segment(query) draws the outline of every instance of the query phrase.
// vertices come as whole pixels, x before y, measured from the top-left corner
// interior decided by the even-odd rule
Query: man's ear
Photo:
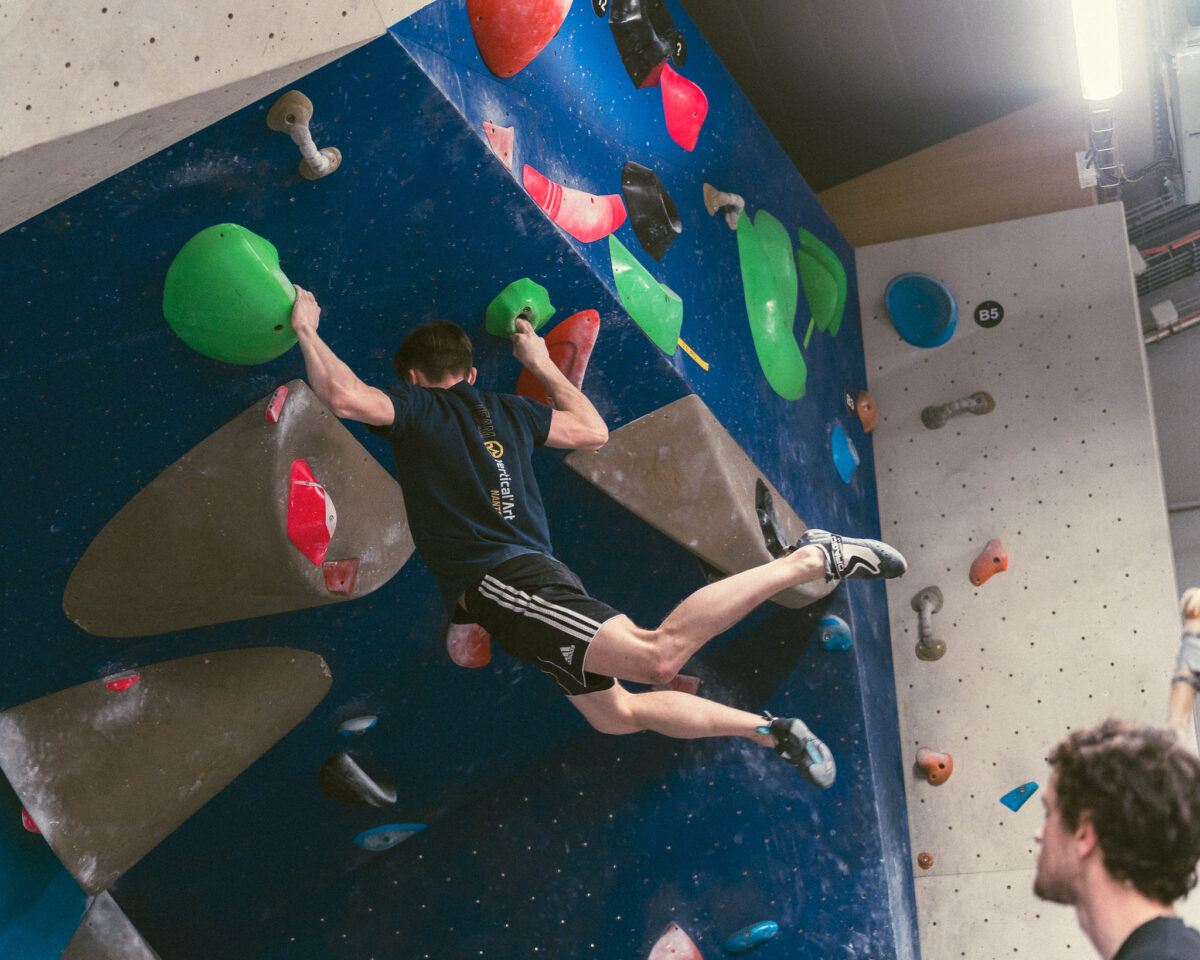
[[[1078,854],[1081,858],[1085,857],[1094,850],[1099,850],[1098,838],[1091,812],[1086,810],[1079,813],[1078,824],[1073,834]]]
[[[469,385],[474,385],[476,379],[477,373],[477,369],[472,366],[466,379]]]
[[[404,379],[410,385],[419,385],[418,373],[415,369],[411,368],[406,371]]]

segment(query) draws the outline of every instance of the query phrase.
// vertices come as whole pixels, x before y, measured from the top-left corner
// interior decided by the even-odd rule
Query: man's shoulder
[[[1114,956],[1113,960],[1200,960],[1200,931],[1188,926],[1178,917],[1157,917],[1143,924],[1132,932]]]

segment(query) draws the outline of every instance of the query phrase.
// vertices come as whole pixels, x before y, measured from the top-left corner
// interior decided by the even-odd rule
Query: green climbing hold
[[[799,286],[796,263],[793,259],[793,247],[786,228],[772,215],[763,209],[755,214],[753,224],[755,234],[775,274],[780,316],[784,322],[794,322],[799,298],[798,294]]]
[[[801,281],[817,328],[835,338],[838,334],[844,311],[847,293],[847,282],[845,270],[839,258],[829,247],[804,228],[799,228],[800,247],[797,258]]]
[[[646,335],[668,356],[673,355],[678,344],[682,325],[683,309],[682,299],[668,287],[655,279],[614,235],[610,234],[608,239],[614,281],[623,306]]]
[[[539,284],[528,278],[522,278],[509,284],[493,299],[486,309],[485,320],[487,332],[500,337],[511,337],[516,329],[516,320],[521,317],[529,321],[535,331],[550,319],[556,311],[550,302],[547,290]]]
[[[786,273],[782,278],[777,274],[775,264],[779,261],[782,248],[770,221],[763,221],[766,243],[744,212],[738,217],[737,236],[745,302],[759,363],[770,386],[784,399],[795,400],[804,396],[806,389],[807,367],[793,332],[797,294],[788,287]],[[789,239],[786,250],[789,265],[792,255]]]
[[[217,361],[246,365],[264,363],[281,355],[297,342],[289,320],[296,289],[280,268],[277,250],[270,242],[238,224],[224,223],[201,230],[181,248],[166,273],[163,296],[163,313],[170,326],[188,346]]]

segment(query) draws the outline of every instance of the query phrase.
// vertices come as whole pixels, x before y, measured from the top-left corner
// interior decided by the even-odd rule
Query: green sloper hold
[[[737,236],[744,295],[753,339],[760,365],[769,384],[779,395],[789,400],[799,399],[805,395],[807,374],[806,364],[793,334],[794,310],[790,315],[785,313],[787,304],[774,268],[773,254],[769,256],[745,212],[738,217]]]
[[[838,334],[842,320],[847,296],[847,280],[844,267],[834,251],[804,228],[799,228],[800,249],[797,256],[801,280],[818,329],[834,338]],[[807,257],[807,262],[801,259],[801,254]],[[832,295],[828,292],[831,284],[833,289]],[[814,289],[810,293],[810,283]]]
[[[622,304],[644,333],[668,356],[673,355],[679,341],[683,316],[683,306],[681,298],[665,285],[658,282],[614,235],[609,234],[609,249],[614,279]]]
[[[193,236],[177,254],[166,274],[163,297],[163,313],[170,326],[187,345],[210,358],[229,363],[249,365],[267,362],[287,351],[297,342],[289,320],[295,296],[294,286],[280,268],[277,250],[269,241],[238,225],[228,223],[211,226]]]
[[[755,234],[775,274],[779,304],[779,313],[784,322],[794,323],[798,302],[798,292],[799,286],[796,263],[793,259],[793,247],[786,228],[772,215],[764,210],[760,210],[755,215],[753,223]]]
[[[493,299],[486,309],[485,320],[487,332],[500,337],[511,337],[517,328],[515,322],[518,317],[526,318],[536,331],[557,312],[550,302],[547,289],[528,278],[522,278],[509,284]]]

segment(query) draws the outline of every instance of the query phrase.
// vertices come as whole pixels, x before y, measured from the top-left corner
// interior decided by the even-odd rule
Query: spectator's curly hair
[[[392,360],[392,366],[403,379],[409,369],[416,369],[432,382],[440,381],[449,373],[466,377],[473,365],[473,351],[470,339],[458,325],[446,320],[435,320],[416,328],[406,335]]]
[[[1143,895],[1167,905],[1188,893],[1197,883],[1196,863],[1200,856],[1200,759],[1178,743],[1170,731],[1146,727],[1130,727],[1112,718],[1097,727],[1074,732],[1054,749],[1048,759],[1055,771],[1055,787],[1061,818],[1068,829],[1077,829],[1082,812],[1090,812],[1106,868],[1116,880],[1128,880]]]

